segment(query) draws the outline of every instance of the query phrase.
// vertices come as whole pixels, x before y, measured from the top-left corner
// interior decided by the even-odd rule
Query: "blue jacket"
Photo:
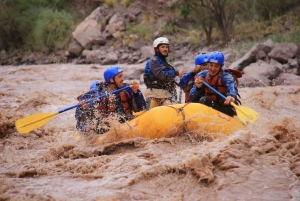
[[[192,72],[187,72],[180,78],[179,85],[179,86],[183,88],[188,86],[189,84],[194,83],[194,78],[195,74]]]
[[[88,101],[94,98],[94,100],[88,103],[88,109],[83,109],[80,105],[76,109],[75,115],[76,123],[76,128],[80,131],[86,134],[86,129],[87,125],[91,126],[96,128],[93,130],[97,133],[104,133],[104,131],[96,127],[102,123],[105,118],[110,116],[111,112],[115,114],[119,117],[119,122],[124,123],[125,121],[133,118],[132,112],[135,111],[136,112],[144,110],[146,107],[146,103],[143,95],[140,89],[135,95],[131,88],[124,89],[128,92],[129,96],[127,101],[131,112],[130,114],[125,114],[125,109],[121,100],[120,93],[114,94],[114,98],[113,105],[114,111],[108,111],[107,109],[103,109],[99,108],[99,105],[103,99],[108,99],[108,96],[101,99],[96,98],[101,95],[106,94],[107,84],[105,83],[101,83],[94,88],[84,94],[80,97],[79,101],[84,101],[82,100]],[[128,84],[124,84],[124,87],[130,85]],[[109,126],[107,122],[104,123]]]
[[[238,92],[237,90],[237,86],[236,82],[234,78],[228,70],[221,68],[221,72],[219,73],[222,73],[221,81],[224,86],[225,86],[226,90],[226,96],[231,96],[235,98],[236,100]],[[204,85],[199,89],[197,88],[195,84],[194,84],[192,89],[191,90],[189,95],[190,97],[190,101],[193,102],[199,102],[199,100],[204,94],[205,96],[203,88],[205,87]],[[208,69],[197,74],[197,77],[201,76],[203,79],[204,80],[208,72]]]
[[[192,72],[186,72],[180,79],[180,80],[178,84],[185,92],[186,93],[188,92],[189,94],[190,89],[185,90],[185,88],[192,88],[193,84],[194,84],[194,80],[195,74]]]
[[[186,72],[180,79],[179,84],[178,82],[178,86],[182,88],[185,94],[185,103],[190,102],[189,94],[192,87],[193,87],[195,74],[192,72]]]
[[[144,69],[144,78],[145,84],[148,88],[152,89],[153,88],[160,89],[164,89],[170,91],[174,90],[174,79],[178,74],[173,67],[164,60],[158,56],[154,56],[147,60],[146,65]]]

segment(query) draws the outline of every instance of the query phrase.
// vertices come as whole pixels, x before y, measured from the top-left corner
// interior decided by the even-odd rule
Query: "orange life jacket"
[[[239,83],[238,78],[241,78],[242,77],[242,73],[238,70],[234,69],[228,69],[230,68],[226,69],[231,73],[235,80],[237,84],[238,87]]]
[[[123,91],[121,91],[120,94],[120,98],[123,105],[124,111],[125,111],[125,115],[127,115],[131,114],[131,110],[129,101],[131,100],[130,98],[130,94],[125,90]]]
[[[109,95],[101,100],[98,106],[98,109],[102,117],[114,116],[115,106],[115,98],[116,98],[114,94],[110,94],[112,95]]]
[[[220,71],[220,73],[212,77],[213,78],[211,80],[209,73],[207,73],[204,79],[204,81],[219,92],[225,96],[226,96],[226,87],[222,84],[221,77],[222,79],[222,74]],[[207,87],[204,88],[205,96],[209,98],[215,102],[223,102],[214,91],[213,91]]]
[[[102,117],[115,116],[116,104],[117,104],[116,95],[112,94],[111,94],[101,100],[98,107],[100,113]],[[119,92],[120,99],[122,103],[123,108],[125,113],[125,115],[131,114],[130,102],[131,100],[130,95],[126,90]]]

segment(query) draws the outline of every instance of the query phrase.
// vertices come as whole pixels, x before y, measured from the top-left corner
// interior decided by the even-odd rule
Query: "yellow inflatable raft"
[[[204,134],[220,134],[229,135],[234,133],[237,131],[244,129],[244,125],[237,120],[220,112],[202,104],[194,103],[190,103],[188,104],[178,104],[166,106],[161,106],[153,108],[149,111],[145,112],[124,124],[117,126],[109,132],[103,135],[98,138],[98,143],[105,143],[128,138],[141,137],[152,139],[164,137],[172,137],[183,131],[192,131],[196,130]]]

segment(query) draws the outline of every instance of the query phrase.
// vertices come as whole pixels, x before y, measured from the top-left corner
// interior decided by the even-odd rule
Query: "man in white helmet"
[[[177,103],[176,83],[173,79],[177,76],[181,76],[180,77],[184,74],[183,70],[176,71],[173,66],[172,66],[166,61],[166,57],[168,57],[169,49],[169,40],[164,37],[160,37],[154,40],[153,44],[155,55],[150,58],[146,63],[144,71],[144,81],[147,88],[144,93],[146,100],[147,106],[147,110],[157,106],[175,104]]]

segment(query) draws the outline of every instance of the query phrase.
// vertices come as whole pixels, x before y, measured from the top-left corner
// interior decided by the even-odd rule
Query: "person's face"
[[[160,45],[158,48],[158,52],[159,50],[160,52],[163,56],[168,56],[169,49],[169,45],[165,44],[162,44],[164,45]]]
[[[209,73],[212,77],[213,76],[219,73],[220,69],[221,69],[221,65],[219,64],[210,62],[208,66]]]
[[[199,70],[199,72],[206,70],[208,70],[208,63],[203,63],[205,64],[197,65],[197,67]]]
[[[118,74],[114,77],[114,81],[116,85],[118,88],[122,88],[123,86],[124,76],[123,72],[122,72]],[[111,77],[111,82],[113,82],[113,80]]]

